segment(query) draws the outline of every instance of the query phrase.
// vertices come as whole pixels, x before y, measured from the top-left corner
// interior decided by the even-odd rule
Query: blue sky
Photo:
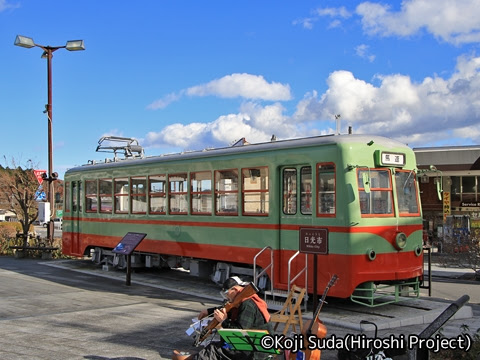
[[[252,143],[270,140],[273,133],[279,139],[334,133],[336,128],[335,115],[340,114],[341,134],[351,125],[354,133],[382,135],[408,143],[411,147],[480,144],[480,0],[333,1],[257,1],[124,1],[0,0],[0,28],[1,64],[0,91],[2,134],[2,155],[23,165],[30,159],[41,169],[47,169],[47,119],[43,111],[47,102],[47,71],[41,48],[24,49],[13,45],[16,35],[31,36],[38,45],[61,46],[68,40],[84,39],[86,51],[72,52],[61,49],[53,55],[53,123],[54,169],[62,175],[68,168],[111,156],[95,152],[99,138],[109,135],[137,138],[148,156],[180,151],[226,146],[243,137]]]

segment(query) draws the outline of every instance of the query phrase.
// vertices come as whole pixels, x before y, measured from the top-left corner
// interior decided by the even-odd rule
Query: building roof
[[[427,167],[434,164],[439,170],[480,170],[480,145],[471,145],[469,146],[459,146],[437,147],[433,147],[413,148],[416,155],[416,159],[418,167],[421,168]]]

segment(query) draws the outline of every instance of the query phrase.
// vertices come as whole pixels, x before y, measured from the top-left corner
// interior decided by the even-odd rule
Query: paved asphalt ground
[[[212,284],[173,270],[151,272],[133,272],[131,286],[125,286],[125,273],[118,271],[103,271],[86,260],[56,261],[43,261],[36,259],[16,259],[12,257],[0,257],[0,359],[32,359],[151,360],[171,358],[173,349],[192,350],[192,339],[184,333],[201,309],[218,304],[218,287]],[[451,303],[422,298],[380,308],[361,308],[331,300],[322,311],[322,319],[327,326],[329,334],[341,339],[350,334],[360,334],[359,320],[371,320],[379,326],[379,337],[418,334]],[[457,319],[450,320],[441,330],[444,335],[452,338],[460,334],[464,324],[473,332],[480,328],[480,308],[471,302],[456,314]],[[476,299],[480,287],[477,281],[460,285],[459,297],[466,292]],[[321,359],[337,359],[337,350],[324,350]],[[367,330],[366,335],[373,338],[373,331]]]

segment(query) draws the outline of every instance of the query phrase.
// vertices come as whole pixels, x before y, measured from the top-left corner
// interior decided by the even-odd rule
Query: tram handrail
[[[288,293],[290,292],[291,286],[300,275],[304,272],[305,272],[305,287],[307,291],[305,293],[305,300],[304,304],[305,308],[305,312],[307,310],[308,290],[308,254],[305,254],[305,267],[298,272],[296,276],[292,279],[291,278],[291,265],[293,261],[300,253],[300,251],[298,251],[289,259],[288,264],[288,275],[287,273],[288,279]]]
[[[260,252],[256,254],[253,260],[253,268],[254,284],[257,285],[257,280],[262,276],[271,268],[270,277],[270,291],[274,301],[275,297],[273,290],[274,278],[274,271],[273,250],[271,246],[265,246]],[[270,264],[267,266],[257,275],[256,266],[257,259],[265,250],[270,250]]]

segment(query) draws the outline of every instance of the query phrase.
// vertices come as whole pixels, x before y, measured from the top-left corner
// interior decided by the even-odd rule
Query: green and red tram
[[[416,296],[423,272],[422,221],[414,152],[406,145],[384,137],[350,134],[313,137],[175,154],[92,163],[68,170],[65,175],[65,196],[63,230],[63,254],[75,256],[91,255],[95,261],[123,266],[126,260],[111,251],[128,231],[148,234],[134,254],[133,265],[183,267],[198,275],[209,275],[219,283],[232,274],[253,275],[252,270],[272,267],[264,275],[275,289],[288,289],[291,273],[307,266],[307,277],[299,276],[295,282],[313,292],[313,279],[317,279],[317,289],[323,289],[334,273],[339,279],[328,295],[368,303],[386,287],[395,287],[390,294],[409,293],[411,288]],[[313,275],[313,255],[318,259],[317,274]],[[268,248],[272,255],[256,255]],[[301,249],[301,255],[292,260]]]

